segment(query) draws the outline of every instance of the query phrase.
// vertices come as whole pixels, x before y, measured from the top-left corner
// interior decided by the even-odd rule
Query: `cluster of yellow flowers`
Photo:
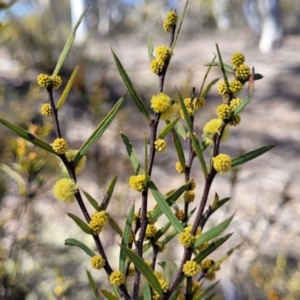
[[[163,24],[163,28],[166,32],[170,32],[172,26],[176,25],[178,18],[177,13],[174,11],[170,11],[167,15],[166,19]]]
[[[104,258],[100,255],[95,255],[97,256],[93,256],[90,261],[92,268],[99,270],[103,268],[104,267],[106,262]]]
[[[232,161],[231,157],[229,155],[225,154],[220,154],[215,157],[213,157],[213,165],[216,171],[220,173],[221,174],[223,174],[227,172],[231,169]]]
[[[207,122],[203,128],[203,138],[206,143],[212,145],[214,142],[214,138],[216,135],[220,135],[220,130],[223,122],[221,119],[215,118],[216,119],[211,119],[211,120]],[[221,140],[223,142],[227,140],[230,134],[230,129],[228,125],[226,125],[222,135]]]
[[[175,213],[176,218],[181,221],[184,221],[186,217],[186,216],[185,212],[181,209],[177,209]]]
[[[149,224],[148,226],[147,224],[146,232],[145,234],[147,239],[153,238],[157,232],[157,227],[153,224]]]
[[[160,93],[151,97],[151,107],[155,113],[159,114],[163,113],[168,110],[168,109],[172,104],[172,99],[164,93]]]
[[[130,177],[129,182],[130,187],[135,190],[139,192],[143,192],[145,188],[145,175],[134,175]]]
[[[108,218],[105,212],[106,211],[98,211],[100,212],[96,212],[92,215],[91,220],[88,225],[92,230],[94,235],[99,235],[102,230],[107,223],[108,222]]]
[[[199,264],[197,262],[190,260],[189,261],[185,261],[187,262],[183,265],[183,272],[186,276],[190,277],[195,275],[199,273],[201,269]]]
[[[179,242],[186,248],[192,247],[195,241],[199,236],[200,238],[201,233],[201,229],[199,228],[197,228],[196,235],[192,235],[191,233],[192,227],[190,224],[189,226],[185,227],[183,232],[179,234]]]
[[[166,141],[163,139],[159,139],[155,141],[154,144],[155,148],[158,152],[162,152],[166,149],[167,145]]]
[[[171,49],[168,47],[161,45],[162,46],[158,46],[155,52],[155,59],[152,60],[151,63],[150,67],[153,72],[158,75],[159,75],[162,73],[167,61],[168,61],[171,55]]]
[[[52,147],[54,152],[60,155],[64,154],[68,149],[68,145],[65,139],[61,138],[57,138],[57,140],[56,138],[52,144]]]
[[[56,182],[53,189],[54,197],[58,200],[69,203],[71,203],[75,201],[75,199],[74,195],[76,194],[79,187],[74,180],[73,180],[69,178],[63,178]]]
[[[178,162],[175,164],[175,168],[176,170],[179,174],[183,174],[185,172],[185,168],[183,168],[180,162]]]
[[[124,283],[125,281],[125,275],[119,271],[113,271],[110,276],[109,279],[110,283],[114,286],[118,287]]]
[[[50,117],[48,116],[52,116],[52,112],[51,105],[48,103],[46,103],[41,106],[41,111],[42,115],[46,116]]]
[[[53,89],[57,89],[61,86],[62,82],[62,80],[60,76],[56,76],[54,80],[51,79],[51,76],[50,76],[46,74],[39,74],[37,78],[38,85],[41,87],[46,87],[44,88],[52,87]]]

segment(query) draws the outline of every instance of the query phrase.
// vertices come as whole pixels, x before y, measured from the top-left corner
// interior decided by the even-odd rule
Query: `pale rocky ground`
[[[207,228],[222,221],[235,211],[235,218],[227,232],[236,232],[227,244],[222,246],[215,259],[222,255],[232,246],[243,243],[239,251],[223,264],[219,276],[226,295],[226,299],[240,299],[234,291],[230,276],[242,285],[253,259],[258,256],[267,255],[274,257],[281,253],[299,258],[298,250],[300,245],[299,230],[300,204],[299,200],[300,140],[300,106],[300,68],[299,57],[300,40],[299,36],[286,36],[283,47],[268,55],[259,53],[257,49],[242,38],[244,34],[238,31],[226,33],[203,33],[189,37],[180,37],[167,75],[165,92],[174,94],[174,87],[182,87],[187,80],[188,72],[191,71],[190,87],[195,86],[198,90],[206,69],[203,65],[211,60],[215,51],[215,42],[219,45],[225,62],[229,62],[231,54],[239,50],[245,54],[247,63],[255,68],[256,72],[264,75],[264,79],[256,82],[254,98],[242,115],[242,123],[237,128],[233,128],[231,137],[222,147],[222,151],[237,157],[242,151],[249,151],[270,144],[277,144],[276,148],[257,159],[242,166],[234,190],[230,184],[230,175],[217,176],[209,197],[211,202],[216,191],[221,198],[233,196],[228,205],[215,214],[207,224]],[[119,173],[120,177],[114,202],[111,203],[110,212],[114,215],[122,213],[123,218],[134,199],[139,200],[137,193],[129,191],[125,183],[129,175],[122,161],[127,161],[126,153],[119,136],[119,130],[124,131],[132,140],[141,159],[143,148],[143,133],[148,134],[147,124],[139,117],[136,110],[126,106],[126,116],[115,121],[98,145],[105,156],[117,155],[117,166],[112,174]],[[111,67],[106,74],[107,79],[116,79],[120,82],[110,51],[110,46],[115,51],[131,78],[137,90],[143,90],[148,98],[156,92],[157,78],[149,70],[149,61],[146,47],[141,38],[130,38],[87,44],[87,55],[106,57]],[[66,215],[66,211],[81,214],[77,207],[57,204],[49,193],[38,206],[39,211],[48,211],[43,224],[44,228],[41,242],[47,244],[51,241],[60,246],[67,237],[75,237],[93,247],[91,239],[87,236],[81,234]],[[157,157],[158,165],[154,170],[153,177],[163,192],[181,185],[183,179],[174,172],[175,157],[170,151]],[[84,141],[93,130],[94,126],[87,120],[79,122],[73,120],[68,122],[67,136],[70,142]],[[90,166],[97,174],[85,172],[79,180],[80,185],[95,197],[100,197],[104,194],[99,188],[97,177],[101,170],[99,166]],[[196,125],[201,129],[206,121],[214,117],[214,111],[220,100],[214,87],[211,96],[207,98],[207,106],[196,118]],[[85,282],[85,270],[89,262],[87,256],[76,249],[71,249],[72,256],[68,256],[68,261],[81,261],[75,275],[81,282]],[[117,243],[119,239],[111,239],[111,230],[103,233],[103,240],[107,244],[109,256],[113,266],[117,267],[118,250]],[[197,184],[197,194],[200,198],[203,182],[196,159],[193,175]],[[168,253],[167,259],[178,260],[180,248]],[[208,81],[220,76],[219,72],[213,69]],[[117,87],[118,93],[123,94],[125,90],[121,83]],[[291,200],[280,208],[280,204],[286,196]],[[265,232],[271,218],[274,222],[270,230]],[[154,40],[154,45],[167,43],[162,40]],[[98,272],[92,272],[98,280]],[[101,176],[107,177],[105,173]]]

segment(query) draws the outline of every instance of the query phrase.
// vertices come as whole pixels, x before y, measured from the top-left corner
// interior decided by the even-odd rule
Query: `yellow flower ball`
[[[219,83],[217,87],[218,93],[223,96],[225,96],[227,93],[226,86],[224,81],[223,81]]]
[[[177,209],[179,210],[176,210],[175,215],[178,220],[183,221],[184,221],[186,216],[185,212],[181,209]]]
[[[214,260],[210,259],[207,259],[201,262],[201,269],[205,272],[211,268],[214,263]]]
[[[238,80],[245,81],[247,81],[250,75],[250,68],[249,66],[245,64],[242,64],[238,66],[235,71],[235,76],[236,76]]]
[[[201,268],[200,267],[200,266],[197,262],[190,260],[183,265],[183,272],[186,276],[190,277],[195,275],[199,273]]]
[[[190,203],[194,201],[195,197],[195,195],[194,191],[190,190],[188,191],[186,191],[183,196],[184,200],[186,203]]]
[[[158,94],[153,96],[151,100],[151,107],[155,113],[164,113],[172,104],[172,99],[164,93],[160,93]]]
[[[234,80],[236,79],[232,80],[229,84],[229,86],[231,93],[236,94],[236,93],[240,93],[242,91],[243,85],[239,80]]]
[[[68,149],[68,145],[66,141],[64,140],[66,139],[61,138],[57,138],[57,140],[56,138],[52,144],[52,148],[54,151],[56,153],[60,155],[64,154]]]
[[[185,168],[183,168],[180,162],[177,162],[175,166],[176,171],[180,174],[183,174],[185,172]]]
[[[155,52],[156,58],[159,59],[163,59],[161,60],[166,61],[171,55],[171,49],[167,47],[162,45],[163,46],[158,46]]]
[[[236,125],[240,124],[241,120],[241,116],[239,115],[234,115],[236,116],[232,116],[229,121],[229,125],[234,126],[238,126]]]
[[[220,128],[222,125],[222,120],[216,118],[211,120],[206,123],[203,129],[203,138],[206,143],[212,145],[214,141],[213,142],[213,137],[220,134]],[[226,126],[223,132],[223,134],[221,138],[222,143],[223,142],[227,140],[230,134],[230,131],[229,126]]]
[[[164,60],[160,59],[156,59],[152,60],[150,67],[151,71],[158,75],[162,73],[164,66],[165,63]]]
[[[52,112],[51,105],[48,103],[46,103],[41,106],[41,111],[42,115],[46,116],[50,117],[48,116],[52,116]]]
[[[118,287],[124,283],[125,281],[125,275],[119,271],[113,271],[110,276],[109,279],[110,283],[114,286]]]
[[[52,83],[51,76],[50,76],[46,74],[39,74],[37,78],[38,85],[41,87],[46,87],[44,88],[50,87]]]
[[[163,139],[159,139],[154,142],[155,148],[158,152],[162,152],[166,149],[167,145],[166,141]]]
[[[196,184],[192,178],[189,188],[189,190],[194,190],[196,188]]]
[[[158,279],[160,285],[163,292],[166,293],[168,289],[168,285],[163,278],[159,278],[161,279]]]
[[[222,120],[226,120],[230,118],[232,112],[232,108],[228,105],[226,104],[222,104],[220,105],[219,105],[216,111],[218,118]]]
[[[165,32],[170,32],[172,26],[176,25],[178,17],[176,12],[175,11],[172,11],[168,12],[166,19],[163,24],[163,28]]]
[[[232,108],[232,111],[238,106],[241,104],[242,100],[239,98],[236,98],[232,99],[230,103],[230,107]]]
[[[56,76],[54,80],[53,81],[53,89],[57,89],[61,86],[62,82],[62,80],[60,76]]]
[[[131,176],[129,180],[129,184],[131,188],[139,192],[143,192],[145,188],[145,175],[133,175],[135,176]]]
[[[194,235],[193,235],[189,232],[188,231],[184,231],[179,234],[179,242],[186,248],[192,247],[196,239]]]
[[[241,52],[237,52],[233,54],[231,59],[232,63],[235,66],[233,67],[237,67],[239,66],[245,62],[245,58],[244,54],[240,53]]]
[[[220,154],[215,157],[213,157],[213,165],[215,169],[218,173],[223,174],[227,172],[231,169],[232,161],[231,157],[229,155],[225,154]]]
[[[74,195],[76,194],[79,187],[74,180],[73,180],[69,178],[63,178],[56,182],[56,184],[54,186],[53,191],[54,197],[58,200],[69,203],[71,203],[75,201],[75,199]]]
[[[90,261],[92,268],[99,270],[103,268],[104,267],[106,262],[104,258],[100,255],[95,255],[97,256],[93,256]]]
[[[94,235],[96,235],[100,234],[105,225],[108,223],[108,218],[105,212],[106,211],[98,211],[100,212],[96,212],[92,215],[91,220],[88,225],[92,230]]]
[[[147,239],[153,238],[157,232],[157,227],[153,224],[149,224],[148,226],[147,224],[146,232],[145,234]]]

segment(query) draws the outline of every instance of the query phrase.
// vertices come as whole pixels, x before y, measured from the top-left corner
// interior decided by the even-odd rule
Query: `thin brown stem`
[[[54,102],[53,95],[53,91],[52,87],[48,87],[47,90],[48,94],[48,98],[50,103],[52,113],[53,121],[57,138],[61,138],[61,133],[58,118],[57,110]]]

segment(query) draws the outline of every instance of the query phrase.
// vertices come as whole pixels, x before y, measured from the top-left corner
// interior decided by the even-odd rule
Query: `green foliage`
[[[85,220],[72,213],[67,214],[76,224],[95,244],[97,254],[84,243],[72,238],[65,239],[65,245],[78,247],[91,257],[96,258],[94,268],[106,274],[112,287],[112,292],[101,288],[101,296],[98,286],[91,273],[87,271],[88,280],[96,299],[101,299],[102,294],[106,299],[164,299],[177,299],[182,292],[189,299],[212,299],[217,282],[205,288],[201,286],[192,289],[193,278],[187,277],[182,265],[191,260],[201,265],[210,254],[219,255],[215,251],[231,237],[232,233],[219,237],[228,227],[233,219],[233,215],[208,230],[203,229],[212,214],[226,204],[230,198],[220,200],[217,192],[211,206],[207,203],[215,177],[219,175],[214,164],[215,158],[221,154],[221,143],[225,130],[246,107],[254,96],[254,81],[263,78],[252,70],[247,79],[238,82],[242,85],[248,84],[248,96],[226,117],[217,121],[219,125],[208,132],[203,131],[203,140],[196,135],[195,115],[204,108],[205,99],[220,78],[206,81],[212,67],[220,68],[226,89],[219,92],[222,97],[222,103],[230,105],[238,93],[230,89],[230,76],[236,77],[235,68],[224,62],[218,45],[216,45],[217,54],[209,64],[198,93],[192,89],[190,98],[175,87],[177,99],[170,101],[170,105],[157,98],[159,110],[149,111],[149,104],[143,100],[116,54],[112,51],[113,58],[127,91],[106,115],[80,148],[75,157],[71,157],[68,151],[59,155],[61,163],[61,173],[72,182],[73,186],[62,186],[60,193],[67,195],[66,200],[75,197]],[[141,115],[149,125],[150,133],[139,132],[142,146],[143,167],[129,138],[122,131],[120,134],[133,169],[133,182],[129,185],[139,193],[132,202],[124,223],[115,220],[111,211],[118,208],[116,185],[118,174],[112,178],[99,201],[78,185],[78,168],[91,148],[95,145],[116,118],[128,93],[130,94]],[[157,166],[157,156],[162,149],[156,149],[156,139],[167,139],[171,136],[176,155],[182,168],[177,170],[182,176],[183,183],[174,185],[172,178],[176,174],[168,174],[170,181],[166,182],[157,180],[152,172]],[[176,31],[176,22],[171,26],[168,47],[161,47],[167,50],[168,55],[161,54],[158,69],[153,67],[153,43],[147,34],[148,53],[152,70],[157,76],[159,96],[164,92],[164,82],[187,10],[189,0],[186,2]],[[20,164],[13,167],[3,164],[0,168],[17,183],[20,194],[25,195],[27,200],[33,197],[28,188],[30,182],[35,179],[45,163],[41,159],[37,165],[26,165],[19,154]],[[80,68],[76,66],[56,105],[51,85],[46,88],[47,95],[52,112],[54,133],[57,139],[62,139],[61,122],[58,115],[63,109]],[[120,278],[110,278],[113,269],[102,238],[102,231],[108,222],[111,226],[113,234],[117,236],[119,243],[113,246],[120,248],[118,264]],[[1,117],[0,122],[14,133],[27,141],[26,147],[37,147],[39,151],[45,150],[47,154],[56,154],[49,143]],[[174,262],[160,261],[161,253],[165,247],[170,250],[172,239],[179,237],[178,247],[185,247],[181,262],[178,266]],[[203,268],[197,280],[202,283],[217,272],[220,266],[240,246],[236,246],[229,249],[225,255],[217,258],[207,270]],[[86,12],[86,8],[71,33],[61,53],[52,76],[52,81],[58,75],[74,41],[76,30]],[[227,171],[265,153],[275,146],[269,145],[228,160],[230,165]],[[193,180],[191,172],[195,158],[198,159],[203,176],[198,175]],[[200,183],[204,186],[202,195],[195,197],[195,185]],[[124,204],[126,196],[122,194],[121,205],[124,218],[127,211]],[[150,206],[151,194],[157,204],[151,211]],[[170,113],[164,124],[161,120],[162,114]],[[27,170],[29,175],[27,183],[21,170]],[[145,261],[145,252],[151,256],[151,264]],[[86,207],[86,200],[94,212],[93,217]],[[171,22],[175,12],[171,12],[165,21]],[[133,288],[129,282],[130,275],[134,275]],[[157,272],[158,264],[163,270],[163,275]],[[163,193],[164,184],[168,186],[169,192]],[[41,179],[38,183],[38,189],[44,185]],[[184,238],[189,239],[192,243],[181,242]],[[108,177],[104,170],[99,176]],[[181,109],[175,110],[179,103]],[[185,201],[182,206],[181,195]],[[185,278],[188,284],[182,284]],[[211,141],[206,142],[207,135]],[[111,139],[106,143],[114,143]],[[97,266],[97,258],[100,262]],[[82,198],[83,193],[86,199]]]

